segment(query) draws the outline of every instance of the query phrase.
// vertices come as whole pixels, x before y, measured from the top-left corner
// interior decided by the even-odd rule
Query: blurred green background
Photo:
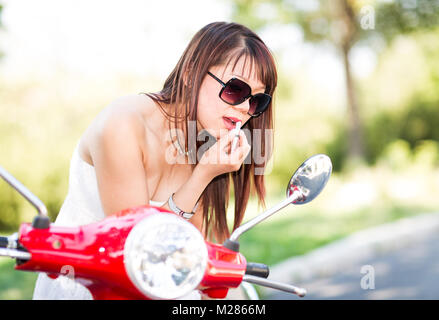
[[[223,20],[243,23],[257,32],[272,50],[278,63],[279,85],[275,101],[275,153],[267,176],[267,208],[281,200],[291,175],[304,160],[315,153],[327,153],[333,161],[334,173],[322,194],[310,205],[287,208],[241,237],[241,247],[248,260],[262,262],[272,265],[292,256],[299,255],[359,230],[421,213],[438,211],[439,181],[439,2],[422,0],[366,1],[355,0],[311,1],[278,0],[272,1],[192,1],[189,6],[199,6],[197,13],[175,6],[172,11],[186,13],[188,23],[176,16],[164,22],[159,16],[150,22],[147,12],[170,6],[170,1],[152,5],[145,2],[108,1],[102,13],[99,6],[83,1],[48,1],[26,3],[35,18],[25,14],[23,1],[0,1],[0,164],[36,194],[46,205],[54,221],[67,193],[69,163],[75,144],[96,115],[115,98],[126,94],[159,90],[164,80],[193,34],[209,22]],[[35,210],[7,184],[0,182],[0,234],[9,234],[16,231],[20,223],[32,221]],[[31,299],[36,274],[13,271],[13,260],[2,258],[0,262],[0,299]],[[252,198],[247,209],[246,221],[262,210]],[[135,33],[143,37],[134,42],[121,41]],[[158,71],[144,61],[163,66],[164,71]],[[168,52],[161,61],[156,61],[154,54],[161,56],[162,50]],[[118,51],[118,39],[124,49]],[[164,31],[161,38],[156,30]],[[101,23],[93,24],[97,18]]]

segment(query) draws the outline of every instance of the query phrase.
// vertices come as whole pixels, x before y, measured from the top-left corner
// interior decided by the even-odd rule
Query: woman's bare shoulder
[[[152,100],[145,95],[135,94],[130,94],[116,98],[112,101],[97,115],[84,134],[81,140],[80,153],[88,162],[93,162],[90,156],[92,148],[96,147],[103,135],[110,135],[117,132],[123,126],[129,127],[135,133],[136,141],[130,141],[130,143],[135,143],[142,147],[145,143],[145,132],[155,116],[156,111]]]
[[[149,118],[154,113],[153,103],[151,99],[145,95],[132,94],[128,95],[122,96],[115,99],[105,107],[97,117],[98,121],[102,125],[109,121],[117,119],[123,120],[134,121],[142,121],[146,118]]]

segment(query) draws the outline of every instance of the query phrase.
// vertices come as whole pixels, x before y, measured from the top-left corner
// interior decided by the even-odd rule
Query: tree
[[[385,45],[390,43],[397,35],[417,31],[425,28],[430,29],[439,25],[439,1],[421,0],[397,0],[384,2],[375,0],[317,0],[311,1],[289,0],[273,0],[268,2],[259,0],[238,0],[233,3],[233,19],[238,21],[256,30],[274,22],[288,24],[297,24],[302,28],[305,40],[316,43],[324,41],[328,41],[337,48],[343,63],[345,76],[346,98],[348,109],[348,152],[347,156],[349,160],[364,159],[365,153],[363,130],[360,108],[357,97],[349,59],[350,50],[359,42],[367,43],[380,38]]]

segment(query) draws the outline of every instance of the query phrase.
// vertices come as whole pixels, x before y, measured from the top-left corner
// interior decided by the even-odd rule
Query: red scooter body
[[[163,212],[170,214],[175,214],[162,208],[149,206],[141,206],[122,211],[101,221],[78,227],[66,227],[51,225],[46,229],[35,229],[30,223],[22,224],[19,231],[19,242],[31,255],[31,260],[23,261],[16,265],[15,270],[46,272],[50,277],[55,278],[60,275],[65,275],[64,271],[66,266],[74,270],[74,279],[89,289],[94,299],[150,299],[139,291],[130,279],[125,269],[124,260],[124,246],[128,235],[133,227],[141,220],[153,214]],[[228,249],[221,245],[206,242],[208,253],[208,261],[204,276],[198,288],[210,297],[215,298],[225,298],[230,287],[235,288],[241,284],[246,268],[246,261],[243,255]]]

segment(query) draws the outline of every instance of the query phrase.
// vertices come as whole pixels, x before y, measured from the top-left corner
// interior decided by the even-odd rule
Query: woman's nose
[[[248,111],[250,107],[249,102],[250,99],[246,99],[245,101],[238,105],[233,106],[234,108],[243,113],[247,114]]]

